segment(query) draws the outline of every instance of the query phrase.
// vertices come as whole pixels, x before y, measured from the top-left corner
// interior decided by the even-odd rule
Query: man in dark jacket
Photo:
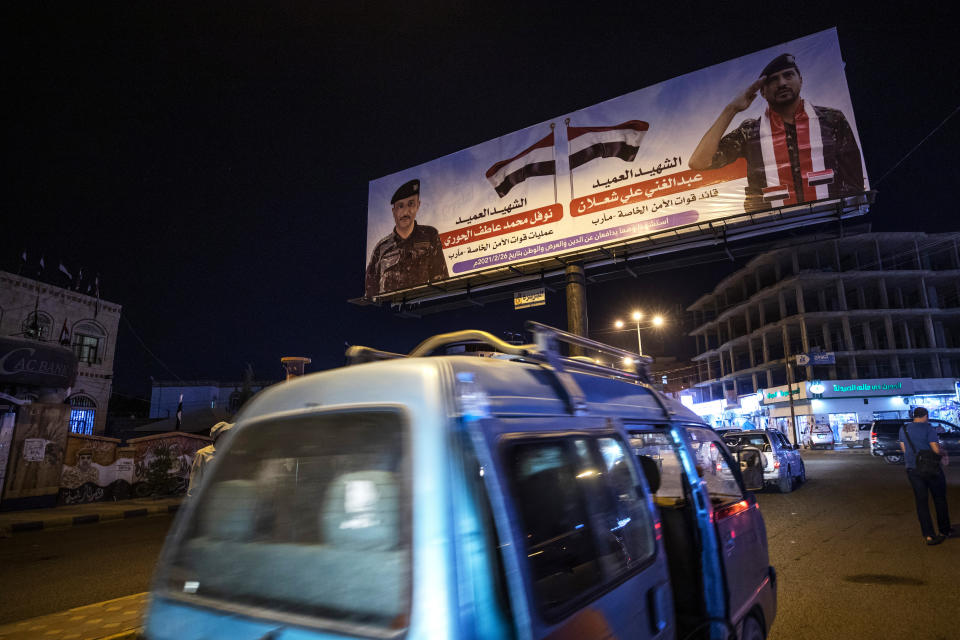
[[[924,450],[932,450],[936,455],[941,455],[938,433],[928,420],[928,411],[922,407],[916,407],[913,412],[913,422],[905,423],[899,433],[900,446],[903,452],[907,475],[915,496],[917,513],[925,543],[929,545],[940,544],[945,538],[953,536],[946,495],[946,482],[942,467],[936,476],[921,475],[917,470],[916,465],[917,452]],[[940,534],[935,536],[930,510],[928,494],[932,496],[937,515],[937,522]]]
[[[705,134],[689,159],[689,167],[698,171],[723,167],[741,158],[747,161],[747,183],[744,206],[747,211],[771,208],[862,193],[865,188],[860,150],[852,130],[843,113],[837,109],[809,104],[800,97],[803,80],[793,55],[783,54],[773,59],[761,72],[760,77],[725,107],[715,122]],[[735,130],[723,135],[736,114],[748,109],[759,91],[768,104],[761,118],[745,119]]]
[[[449,277],[438,232],[434,227],[417,224],[415,218],[420,206],[420,181],[415,179],[401,185],[390,200],[395,224],[394,230],[378,242],[375,247],[366,270],[365,283],[365,296],[371,298],[380,294],[421,285],[431,281]]]

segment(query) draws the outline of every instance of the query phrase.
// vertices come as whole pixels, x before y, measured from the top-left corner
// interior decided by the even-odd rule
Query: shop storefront
[[[56,503],[69,425],[70,406],[63,402],[77,377],[78,360],[71,350],[55,345],[16,338],[0,338],[0,450],[0,510],[52,506]]]
[[[956,381],[951,379],[886,378],[877,379],[807,381],[793,386],[793,412],[798,440],[802,443],[814,428],[822,425],[833,432],[835,441],[839,442],[842,426],[847,423],[869,423],[876,419],[891,418],[907,418],[914,407],[923,406],[929,410],[931,416],[957,424],[959,404],[956,389]],[[786,386],[762,390],[758,395],[769,412],[771,426],[780,429],[793,441],[794,435],[790,422],[790,407],[788,390]]]
[[[835,441],[839,442],[843,425],[849,423],[869,423],[876,419],[909,417],[913,408],[920,406],[927,408],[931,417],[960,425],[960,382],[953,379],[933,379],[889,378],[884,379],[803,381],[792,386],[792,390],[785,386],[762,389],[753,394],[701,403],[694,403],[692,396],[681,395],[681,401],[714,428],[777,429],[787,435],[791,442],[805,443],[813,429],[828,428],[833,432]],[[790,401],[793,397],[792,424]]]
[[[735,428],[744,429],[768,428],[768,410],[764,408],[757,394],[750,394],[729,400],[718,400],[701,403],[692,403],[692,396],[681,395],[681,402],[697,414],[715,429]]]

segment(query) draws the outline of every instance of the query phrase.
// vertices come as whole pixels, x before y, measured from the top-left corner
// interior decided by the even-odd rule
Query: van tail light
[[[719,462],[717,462],[716,465],[716,471],[717,473],[721,473],[722,471],[722,464]]]
[[[774,463],[774,469],[779,469],[781,465],[779,460],[775,460]]]
[[[654,524],[656,535],[656,539],[661,541],[662,537],[662,523],[658,521]]]
[[[714,521],[719,521],[738,514],[748,510],[750,506],[747,500],[742,500],[740,501],[716,510],[713,515]]]

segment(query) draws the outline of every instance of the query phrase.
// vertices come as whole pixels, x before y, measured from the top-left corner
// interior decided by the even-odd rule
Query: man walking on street
[[[934,474],[923,474],[917,467],[917,454],[921,451],[930,450],[939,457],[941,454],[937,430],[928,422],[928,411],[922,407],[916,407],[913,412],[913,422],[905,423],[899,433],[900,446],[903,451],[907,475],[915,496],[917,513],[925,543],[929,545],[940,544],[945,538],[953,536],[946,495],[946,481],[942,466]],[[929,505],[928,494],[932,495],[937,517],[939,535],[935,535]]]
[[[196,451],[193,460],[190,472],[187,494],[188,497],[193,497],[201,482],[203,475],[215,456],[216,451],[215,446],[220,437],[232,428],[233,424],[221,421],[212,427],[210,433],[213,443]]]

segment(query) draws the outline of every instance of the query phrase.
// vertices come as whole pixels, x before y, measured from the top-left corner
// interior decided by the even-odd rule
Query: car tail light
[[[774,469],[779,469],[781,465],[779,460],[775,460],[774,463]]]
[[[746,511],[751,507],[747,500],[741,500],[741,501],[722,508],[714,512],[713,516],[715,521],[717,521]]]

